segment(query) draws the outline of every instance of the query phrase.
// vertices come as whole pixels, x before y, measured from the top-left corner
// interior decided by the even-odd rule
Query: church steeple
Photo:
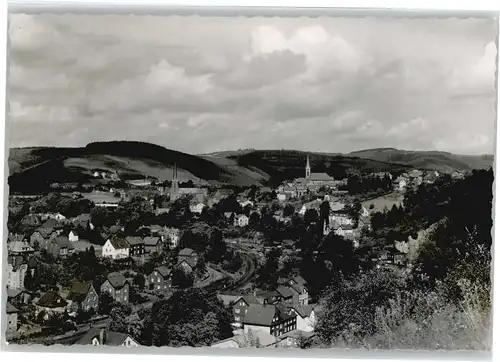
[[[173,171],[171,187],[171,197],[176,197],[178,192],[179,187],[177,171],[177,166],[178,165],[174,164]]]
[[[311,169],[309,159],[309,155],[307,155],[307,161],[305,170],[306,174],[306,179],[309,179],[311,173]]]

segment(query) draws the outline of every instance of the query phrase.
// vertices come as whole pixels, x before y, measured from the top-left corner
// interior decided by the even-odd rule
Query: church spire
[[[309,155],[307,155],[307,160],[306,167],[305,172],[306,170],[306,179],[309,179],[311,173],[311,169],[309,159]]]

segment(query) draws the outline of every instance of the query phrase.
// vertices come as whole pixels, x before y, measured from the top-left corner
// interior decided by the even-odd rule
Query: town
[[[58,183],[50,185],[51,192],[37,195],[11,194],[9,200],[7,338],[10,343],[27,343],[125,346],[154,345],[158,346],[207,345],[215,348],[240,347],[303,347],[315,344],[317,318],[321,296],[327,283],[320,280],[327,277],[314,263],[325,254],[342,254],[344,264],[354,259],[373,264],[376,270],[391,269],[404,274],[411,266],[420,236],[390,236],[381,247],[369,244],[383,216],[403,213],[404,194],[442,180],[463,180],[468,174],[459,170],[445,175],[435,171],[414,169],[398,172],[376,171],[336,179],[327,173],[315,172],[309,156],[305,160],[303,177],[287,180],[274,187],[219,185],[178,180],[178,166],[172,165],[172,179],[162,181],[148,176],[135,180],[123,180],[117,171],[93,169],[89,184]],[[195,324],[214,326],[217,333],[194,332],[189,337],[175,329],[189,318]],[[351,267],[359,267],[357,260]]]

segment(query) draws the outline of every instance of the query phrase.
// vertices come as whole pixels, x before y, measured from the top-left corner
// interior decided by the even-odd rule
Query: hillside
[[[343,178],[350,174],[357,173],[384,172],[383,171],[398,173],[407,170],[410,166],[365,159],[357,157],[335,154],[309,153],[301,151],[285,150],[267,150],[265,151],[255,151],[239,155],[229,157],[230,159],[235,160],[238,165],[247,169],[256,169],[268,175],[273,183],[278,183],[285,180],[301,177],[304,177],[304,169],[308,155],[309,155],[312,172],[319,173],[324,172],[338,179]]]
[[[94,170],[107,171],[116,170],[121,178],[128,179],[150,177],[163,181],[171,179],[173,165],[177,164],[179,181],[205,182],[211,184],[227,183],[244,186],[269,184],[273,185],[283,181],[304,176],[304,169],[308,153],[302,151],[284,150],[254,150],[228,151],[203,155],[192,155],[167,149],[157,145],[140,142],[117,141],[91,143],[85,147],[73,148],[39,147],[11,149],[9,157],[9,186],[13,192],[38,192],[46,190],[52,182],[89,182]],[[403,151],[392,149],[376,149],[355,152],[345,155],[339,154],[309,153],[312,172],[324,172],[338,179],[342,178],[354,173],[363,173],[387,171],[397,174],[413,167],[433,169],[444,171],[458,169],[485,168],[492,165],[492,156],[483,157],[454,155],[441,152],[423,152]]]
[[[371,149],[352,152],[347,155],[383,162],[388,162],[408,165],[417,168],[435,170],[442,172],[451,172],[455,170],[469,171],[473,169],[486,169],[493,166],[493,155],[482,155],[478,156],[468,155],[460,155],[437,151],[412,151],[400,150],[392,148],[380,148],[378,149]]]

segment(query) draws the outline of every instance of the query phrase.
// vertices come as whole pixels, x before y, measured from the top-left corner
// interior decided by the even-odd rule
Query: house
[[[115,236],[105,242],[102,248],[102,258],[110,258],[114,260],[128,258],[130,255],[130,246],[126,240],[119,237]]]
[[[197,264],[198,260],[198,256],[197,252],[192,249],[188,248],[183,248],[185,249],[180,250],[177,257],[178,261],[178,265],[179,264],[183,261],[187,261],[189,265],[194,266]]]
[[[24,282],[28,269],[28,264],[24,262],[23,256],[14,256],[8,258],[7,269],[7,288],[14,289],[24,289]]]
[[[291,282],[289,280],[289,288],[293,295],[293,301],[295,305],[308,305],[308,303],[309,297],[307,288],[302,284],[301,283]]]
[[[91,328],[76,344],[82,345],[105,346],[110,346],[115,347],[119,346],[130,347],[136,347],[140,345],[134,338],[127,334],[111,331],[106,330],[106,328]]]
[[[58,236],[50,241],[47,246],[47,252],[51,255],[56,258],[59,257],[66,257],[72,253],[73,251],[73,247],[70,242],[68,238],[63,236]]]
[[[76,311],[79,307],[84,310],[91,310],[97,311],[99,303],[99,299],[98,294],[95,289],[91,282],[74,282],[71,287],[68,295],[67,300],[72,301],[71,305],[72,309]]]
[[[162,238],[163,242],[168,243],[170,243],[171,247],[173,248],[177,247],[180,237],[180,230],[176,228],[167,228],[165,227],[162,232]]]
[[[165,290],[171,287],[171,269],[165,266],[161,266],[156,268],[145,278],[146,284],[148,289],[153,290],[162,291],[160,290]]]
[[[201,203],[196,203],[198,204],[190,205],[190,211],[193,213],[201,214],[204,208],[205,208],[205,204]]]
[[[258,300],[260,304],[275,304],[279,303],[283,301],[283,297],[276,291],[258,291],[255,293],[257,300]]]
[[[6,310],[8,323],[7,324],[7,333],[13,333],[17,332],[18,326],[18,316],[19,310],[13,306],[8,302],[7,301]]]
[[[243,327],[245,334],[250,331],[254,332],[260,330],[268,333],[276,337],[288,332],[296,329],[296,314],[292,311],[288,310],[284,305],[267,305],[251,304],[248,309],[243,322]]]
[[[130,236],[125,239],[129,246],[129,256],[133,257],[134,256],[140,256],[145,254],[145,244],[143,238],[135,236]]]
[[[68,236],[69,241],[72,242],[77,242],[79,240],[79,236],[77,231],[75,230],[71,230]]]
[[[63,215],[59,213],[47,213],[42,216],[42,218],[50,220],[51,219],[59,221],[63,221],[66,220],[66,217]]]
[[[241,295],[225,294],[218,293],[217,295],[220,300],[224,303],[224,305],[228,306],[232,304],[236,303],[236,301],[242,297]]]
[[[91,221],[91,215],[89,214],[80,214],[79,216],[73,219],[73,223],[75,226],[79,226],[83,228],[83,229],[92,230],[95,228]]]
[[[335,229],[334,228],[334,233],[339,236],[346,237],[350,237],[354,236],[354,230],[351,225],[343,225],[345,226],[340,226]]]
[[[33,228],[38,227],[41,225],[41,220],[39,216],[34,214],[29,214],[25,216],[24,216],[21,221],[21,225],[22,225]]]
[[[106,292],[110,294],[112,298],[121,303],[126,304],[129,302],[129,283],[123,275],[117,272],[108,274],[107,280],[102,284],[100,290],[102,294]]]
[[[35,251],[30,245],[24,237],[21,238],[23,239],[19,239],[8,242],[7,246],[8,250],[9,255],[26,255],[34,252]]]
[[[52,290],[47,292],[39,298],[40,299],[35,303],[39,310],[43,310],[46,312],[53,312],[62,313],[65,309],[68,303],[60,296],[58,292]]]
[[[234,301],[234,303],[232,307],[235,321],[236,323],[241,324],[243,321],[250,305],[255,304],[263,304],[253,295],[251,296],[246,296],[240,297]]]
[[[315,335],[314,331],[306,332],[297,329],[286,333],[278,337],[279,341],[275,344],[277,348],[300,348],[301,341],[306,340],[311,341]]]
[[[287,307],[296,314],[296,329],[301,331],[308,332],[313,332],[316,321],[316,317],[314,309],[311,305],[292,305]]]
[[[176,267],[177,269],[181,269],[186,273],[192,273],[195,268],[196,268],[196,264],[191,261],[193,260],[181,260],[181,261],[177,263]]]
[[[30,245],[36,249],[37,247],[41,249],[46,249],[49,242],[60,234],[59,233],[58,231],[50,228],[45,228],[41,227],[34,231],[30,237]]]
[[[276,289],[277,292],[281,297],[284,303],[292,303],[294,298],[294,293],[291,289],[291,288],[287,286],[281,285]]]
[[[278,193],[277,196],[278,201],[283,202],[285,202],[287,198],[287,195],[284,193]]]
[[[241,333],[237,334],[232,337],[214,343],[209,347],[216,348],[243,348],[256,347],[263,348],[275,346],[278,341],[276,337],[262,330],[258,330],[247,333]]]
[[[144,242],[145,252],[146,253],[160,252],[162,249],[161,237],[148,236],[143,239]]]
[[[244,227],[248,225],[249,221],[249,217],[243,214],[239,214],[241,215],[237,215],[234,220],[234,225],[240,227]]]
[[[26,305],[30,304],[33,298],[33,294],[25,290],[19,289],[11,289],[7,286],[7,301],[12,304],[15,305]]]

